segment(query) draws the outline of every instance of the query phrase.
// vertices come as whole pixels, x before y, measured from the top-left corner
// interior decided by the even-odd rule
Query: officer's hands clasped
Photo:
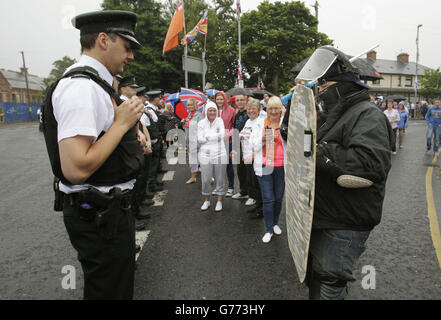
[[[116,103],[113,101],[114,110],[115,114],[115,123],[116,123],[124,127],[128,130],[134,126],[140,119],[144,110],[144,105],[138,97],[135,96],[128,100],[123,102],[120,106],[116,106]]]

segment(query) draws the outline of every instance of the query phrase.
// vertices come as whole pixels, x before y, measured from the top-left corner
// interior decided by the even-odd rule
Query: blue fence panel
[[[32,113],[32,120],[35,121],[39,120],[39,116],[37,115],[37,111],[41,108],[41,104],[37,103],[31,103]]]
[[[3,107],[4,115],[4,122],[6,123],[23,122],[27,122],[31,121],[30,117],[29,108],[27,103],[12,103],[7,102],[3,103],[0,103],[0,107]],[[40,107],[40,104],[36,103],[31,103],[32,117],[32,121],[38,120],[37,111]]]

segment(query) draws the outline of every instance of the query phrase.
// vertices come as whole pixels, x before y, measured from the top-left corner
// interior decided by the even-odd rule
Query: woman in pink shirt
[[[280,126],[282,115],[282,103],[279,97],[273,97],[269,99],[267,106],[267,117],[264,125],[264,129],[259,138],[255,140],[255,148],[256,160],[254,164],[256,175],[258,179],[263,201],[263,212],[265,223],[265,234],[262,240],[265,243],[270,243],[273,234],[281,235],[282,231],[278,225],[285,188],[285,172],[284,168],[285,160],[285,146],[280,134]]]

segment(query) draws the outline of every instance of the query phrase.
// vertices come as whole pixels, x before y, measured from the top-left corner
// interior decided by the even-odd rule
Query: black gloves
[[[288,126],[286,124],[282,123],[280,127],[280,132],[281,136],[286,143],[288,136]]]
[[[343,175],[343,170],[333,161],[325,155],[325,149],[324,144],[319,144],[317,145],[316,152],[316,169],[317,173],[325,175],[329,175],[333,180],[337,180],[339,176]]]

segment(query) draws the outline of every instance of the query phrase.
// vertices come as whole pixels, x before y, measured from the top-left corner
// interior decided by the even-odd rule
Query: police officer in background
[[[153,205],[154,203],[151,199],[147,199],[145,194],[146,190],[145,187],[146,183],[145,164],[144,165],[136,180],[133,193],[131,207],[136,219],[141,220],[150,218],[150,214],[146,211],[142,211],[140,207],[147,207]],[[121,79],[119,86],[119,92],[123,101],[125,101],[137,95],[137,92],[140,87],[136,83],[135,76],[130,75]],[[147,129],[141,120],[138,126],[138,136],[140,141],[146,146],[143,152],[144,154],[144,158],[152,153],[151,146],[150,136]],[[143,229],[138,220],[135,228],[138,230]]]
[[[82,55],[78,62],[68,69],[67,73],[80,69],[87,69],[99,78],[84,76],[67,77],[59,81],[55,89],[46,101],[52,101],[53,111],[45,120],[45,137],[52,168],[56,177],[60,178],[58,195],[63,195],[63,211],[64,221],[71,243],[77,252],[84,274],[84,299],[133,299],[135,260],[135,241],[134,218],[130,211],[130,203],[131,193],[143,163],[142,151],[137,140],[137,124],[143,112],[144,106],[136,96],[122,103],[112,87],[115,75],[122,73],[126,64],[135,58],[131,49],[141,47],[134,34],[137,17],[134,13],[123,11],[102,11],[83,14],[73,18],[73,26],[81,30]]]
[[[128,100],[132,97],[137,95],[137,89],[140,87],[136,84],[136,80],[134,76],[130,75],[123,78],[121,80],[118,87],[121,95],[121,99],[124,101]]]
[[[151,117],[153,121],[150,123],[152,142],[152,151],[153,151],[150,165],[150,169],[148,186],[149,190],[155,192],[163,190],[163,182],[158,181],[158,173],[162,173],[161,164],[161,158],[162,146],[163,142],[160,121],[159,105],[162,92],[161,90],[153,90],[146,93],[148,97],[149,101],[146,106],[145,111],[147,115]]]

